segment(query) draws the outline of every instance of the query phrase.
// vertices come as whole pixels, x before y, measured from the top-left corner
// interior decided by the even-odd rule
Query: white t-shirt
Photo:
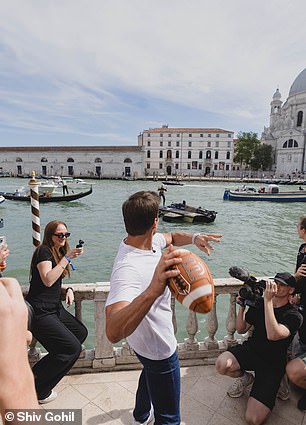
[[[122,241],[119,248],[114,264],[110,282],[110,290],[106,305],[110,305],[120,301],[126,301],[131,302],[145,290],[149,285],[152,279],[156,266],[160,259],[162,253],[162,249],[166,247],[166,240],[162,234],[155,234],[153,238],[152,250],[143,250],[127,245]],[[153,360],[161,360],[170,357],[176,349],[177,343],[175,336],[172,322],[171,299],[171,295],[168,287],[166,287],[164,293],[159,297],[155,301],[146,315],[133,333],[127,339],[128,343],[137,353],[146,358]]]

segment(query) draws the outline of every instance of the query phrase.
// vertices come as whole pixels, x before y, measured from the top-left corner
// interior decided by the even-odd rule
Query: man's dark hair
[[[306,231],[306,216],[301,216],[300,219],[300,227],[301,229],[305,229]]]
[[[158,216],[160,199],[157,193],[152,191],[140,191],[132,195],[123,203],[122,208],[123,217],[124,217],[125,226],[127,233],[133,236],[143,235],[145,233],[149,230]]]

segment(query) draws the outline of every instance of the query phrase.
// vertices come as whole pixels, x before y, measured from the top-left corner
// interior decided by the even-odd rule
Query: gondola
[[[77,200],[86,196],[90,195],[92,192],[92,186],[90,186],[90,190],[86,191],[75,193],[65,195],[49,194],[48,195],[44,194],[40,195],[39,198],[39,202],[41,203],[60,202],[67,202]],[[8,200],[29,202],[31,198],[30,197],[29,195],[23,195],[19,193],[0,192],[0,193],[4,198]]]

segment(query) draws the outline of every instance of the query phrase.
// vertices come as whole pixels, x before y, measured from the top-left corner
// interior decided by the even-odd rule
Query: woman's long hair
[[[67,239],[65,245],[59,248],[59,250],[55,248],[52,238],[56,230],[59,225],[64,225],[67,229],[67,225],[63,221],[57,220],[53,220],[47,224],[44,231],[44,235],[42,245],[48,246],[51,252],[56,264],[61,260],[70,249],[69,243]],[[30,276],[31,277],[33,273],[32,272],[35,263],[36,266],[36,260],[40,249],[39,245],[34,252],[31,263]],[[62,278],[68,274],[70,277],[70,265],[68,264],[62,274]]]

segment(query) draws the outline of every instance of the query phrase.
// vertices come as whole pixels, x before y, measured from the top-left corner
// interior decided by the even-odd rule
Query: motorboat
[[[163,220],[169,222],[178,222],[182,221],[192,223],[211,223],[216,219],[217,212],[215,211],[204,209],[200,207],[197,208],[187,205],[184,200],[182,203],[173,203],[168,206],[160,206],[159,213]]]
[[[239,189],[233,190],[229,189],[225,189],[223,197],[224,200],[239,201],[261,201],[284,202],[306,202],[306,190],[302,189],[301,187],[299,191],[279,191],[279,187],[275,184],[270,184],[266,190],[265,186],[254,191],[240,190]]]

